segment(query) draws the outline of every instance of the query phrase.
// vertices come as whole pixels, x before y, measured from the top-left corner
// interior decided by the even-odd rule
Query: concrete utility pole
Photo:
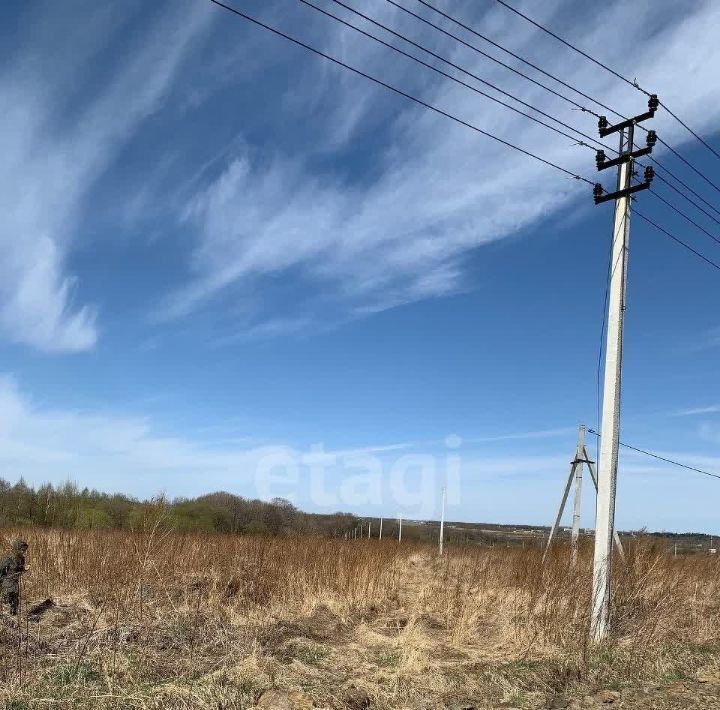
[[[619,131],[619,158],[607,161],[603,151],[598,151],[596,162],[599,171],[617,165],[617,187],[614,193],[606,194],[599,183],[594,186],[594,198],[596,204],[615,199],[615,205],[609,290],[600,455],[599,463],[593,577],[592,623],[591,633],[595,642],[601,642],[606,638],[609,629],[615,501],[619,442],[623,333],[626,296],[631,194],[649,187],[654,175],[652,168],[646,168],[644,184],[632,185],[635,158],[649,154],[657,139],[654,131],[648,131],[647,148],[634,151],[634,128],[636,124],[653,117],[659,104],[657,96],[653,95],[649,99],[647,112],[609,127],[606,117],[599,118],[599,130],[601,138]]]
[[[371,537],[371,521],[369,521],[368,524],[368,539],[372,538]]]
[[[442,489],[441,500],[441,515],[439,537],[439,555],[441,558],[443,554],[444,540],[444,521],[445,515],[446,493],[446,488],[444,485]]]
[[[573,517],[571,537],[571,565],[575,568],[577,561],[577,554],[580,529],[582,484],[583,466],[581,462],[575,468],[575,481],[574,500]],[[578,441],[578,452],[585,452],[585,428],[582,424],[579,428]]]
[[[383,519],[381,516],[379,526],[379,540],[382,540],[383,524]]]
[[[399,519],[399,525],[398,538],[398,542],[401,542],[402,538],[402,516],[400,516]]]
[[[617,198],[615,206],[605,360],[604,387],[598,486],[593,574],[593,587],[592,630],[595,641],[604,640],[608,630],[611,586],[612,538],[614,524],[618,455],[623,333],[627,274],[627,254],[629,238],[630,196],[626,195]],[[620,164],[618,174],[618,191],[626,191],[631,185],[633,161]],[[625,153],[632,144],[633,132],[631,128],[622,130],[620,141],[620,152]]]

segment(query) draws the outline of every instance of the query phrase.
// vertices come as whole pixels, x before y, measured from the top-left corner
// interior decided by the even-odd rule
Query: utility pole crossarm
[[[596,151],[596,161],[597,169],[601,171],[644,156],[651,153],[657,141],[657,133],[653,130],[649,130],[647,135],[645,148],[632,151],[632,152],[620,154],[617,158],[607,160],[605,152],[601,150]]]
[[[631,128],[635,125],[649,119],[653,118],[659,106],[659,100],[656,94],[651,94],[648,101],[648,111],[644,113],[625,120],[617,124],[609,125],[606,116],[600,116],[598,123],[600,137],[604,138],[611,134]]]
[[[652,166],[647,166],[644,175],[644,182],[623,188],[611,193],[605,193],[604,189],[600,183],[596,183],[593,190],[593,195],[595,204],[600,204],[612,200],[616,200],[620,198],[626,198],[632,194],[644,190],[649,189],[655,174]],[[627,161],[617,163],[618,165],[627,164]]]
[[[604,150],[598,150],[596,156],[596,163],[598,171],[617,166],[618,170],[618,185],[616,191],[610,193],[606,193],[601,183],[595,183],[593,190],[594,204],[599,204],[612,200],[618,200],[626,198],[635,193],[650,188],[654,175],[654,169],[650,166],[645,167],[644,182],[632,186],[634,159],[651,153],[657,141],[657,133],[652,130],[648,131],[645,148],[634,150],[634,129],[636,125],[648,119],[653,118],[659,105],[658,95],[652,94],[648,102],[648,111],[613,125],[609,125],[606,117],[601,116],[598,121],[599,134],[602,138],[617,132],[621,132],[619,156],[611,160],[607,160]],[[623,179],[621,184],[620,174],[624,165],[630,166],[627,179]]]

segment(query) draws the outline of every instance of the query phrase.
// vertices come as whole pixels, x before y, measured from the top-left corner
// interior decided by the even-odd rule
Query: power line
[[[523,112],[516,108],[439,69],[432,65],[349,22],[307,0],[298,1],[333,20],[359,33],[458,84],[523,116],[556,133],[572,140],[577,140],[559,129]],[[472,72],[453,62],[362,12],[339,0],[332,0],[334,3],[414,47],[441,61],[468,76],[511,98],[527,108],[531,109],[588,139],[601,145],[608,150],[613,150],[597,141],[592,137],[567,124],[483,79]],[[720,239],[711,233],[681,210],[651,189],[652,193],[665,204],[717,243],[720,244]],[[581,141],[580,145],[591,148]],[[679,194],[683,194],[671,185]],[[693,201],[687,198],[694,205]]]
[[[636,80],[631,81],[616,71],[561,37],[549,29],[545,27],[515,8],[503,0],[496,0],[503,6],[532,24],[539,29],[546,33],[592,62],[609,72],[627,84],[645,94],[649,97],[651,93],[640,87]]]
[[[720,244],[720,238],[714,235],[699,224],[684,212],[675,206],[651,188],[649,190],[655,197],[661,201],[668,207],[684,218],[687,221],[700,230],[710,238],[717,243]]]
[[[620,441],[620,446],[662,461],[679,467],[711,477],[720,479],[720,474],[710,472],[664,457],[660,455],[631,445]],[[597,437],[601,437],[594,429],[587,429],[588,433],[592,434]]]
[[[516,101],[565,127],[583,137],[606,149],[618,153],[615,149],[601,143],[591,136],[520,99],[514,95],[481,78],[474,73],[453,62],[422,45],[412,40],[382,23],[339,0],[331,1],[398,38],[436,58],[454,68]],[[468,88],[544,126],[565,137],[572,138],[565,133],[506,104],[447,74],[390,44],[375,36],[370,34],[359,28],[316,6],[307,0],[299,0],[299,1],[357,31],[415,61]],[[486,54],[458,37],[407,9],[392,0],[385,0],[390,4],[398,8],[447,35],[464,45],[495,61],[494,57]],[[708,179],[671,146],[661,139],[659,139],[661,143],[706,180]],[[661,177],[659,178],[697,207],[705,214],[715,219],[693,201]],[[717,241],[717,239],[686,215],[678,210],[676,210],[693,224]],[[676,177],[667,168],[661,166],[669,175]],[[423,0],[417,0],[428,7],[433,7]],[[541,87],[553,91],[543,84],[537,84]],[[444,16],[451,17],[440,11],[435,10]],[[533,81],[530,77],[522,74],[520,75]],[[580,142],[581,147],[587,145]],[[715,184],[708,180],[714,188]],[[677,209],[670,204],[671,209]],[[658,196],[660,200],[664,198]],[[561,95],[562,98],[568,98]],[[582,110],[586,109],[580,106]],[[576,104],[570,100],[571,103]]]
[[[709,202],[693,189],[684,181],[675,175],[675,174],[662,164],[654,156],[648,156],[653,163],[669,175],[684,188],[709,207],[719,215],[720,215],[720,209],[716,208],[713,204]],[[646,167],[639,163],[637,163],[643,167]],[[665,181],[667,185],[667,181]]]
[[[251,23],[268,31],[327,60],[406,98],[423,107],[447,118],[474,131],[557,170],[577,180],[593,185],[592,181],[554,163],[476,126],[414,96],[404,91],[311,46],[287,34],[282,31],[248,15],[241,11],[218,0],[208,0],[213,4],[246,20]]]
[[[662,102],[660,102],[660,105],[682,126],[710,151],[717,157],[720,158],[720,154],[709,144],[699,135],[674,113]]]
[[[545,75],[574,92],[624,120],[629,117],[607,105],[554,75],[482,34],[466,23],[439,9],[426,0],[417,0],[417,2],[470,33]],[[394,0],[385,0],[391,5],[485,57],[497,62],[498,60],[454,34],[401,5]],[[700,195],[672,171],[651,155],[650,160],[663,170],[687,190],[709,207],[720,215],[720,210]],[[718,189],[716,185],[710,181],[675,149],[665,141],[659,139],[662,144],[693,170],[710,183],[713,188]],[[598,117],[597,113],[560,94],[560,96],[577,108]],[[520,75],[557,96],[558,92],[516,70]],[[638,123],[637,127],[646,132],[648,129]],[[503,63],[498,62],[502,65],[514,70]]]
[[[720,264],[710,259],[679,238],[674,235],[643,214],[638,210],[634,208],[634,214],[635,214],[668,237],[716,269],[720,270]]]
[[[436,7],[425,0],[416,0],[421,4],[496,48],[537,71],[604,109],[618,116],[622,115],[575,87],[530,61],[489,38],[468,25]],[[474,51],[499,63],[498,60],[434,23],[392,0],[385,1],[411,16],[452,38]],[[521,76],[567,101],[580,110],[599,118],[599,114],[563,95],[556,92],[550,88],[534,79],[506,65],[500,63]]]
[[[297,0],[320,13],[431,70],[450,80],[555,132],[579,144],[583,147],[594,148],[573,136],[566,133],[518,109],[434,66],[347,21],[307,0]],[[369,16],[339,0],[332,0],[333,2],[394,36],[450,66],[468,76],[547,118],[608,150],[613,150],[599,142],[596,138],[587,134],[495,85],[463,67],[453,62]]]
[[[643,93],[649,97],[652,94],[640,86],[636,80],[630,80],[618,72],[566,40],[512,6],[503,0],[497,0],[497,2],[512,12],[521,17],[590,61],[594,63],[632,87]],[[691,128],[662,102],[659,102],[668,113],[674,119],[704,146],[713,153],[716,157],[720,158],[720,154],[695,131]]]
[[[718,192],[720,193],[720,187],[708,178],[703,172],[699,170],[675,149],[660,138],[657,140],[662,144],[691,169],[696,173],[712,187]],[[664,108],[668,109],[663,105]]]
[[[430,110],[514,150],[534,159],[575,179],[594,186],[593,182],[553,162],[505,140],[416,97],[371,75],[321,51],[267,24],[217,0],[209,0],[214,4],[254,24],[354,73],[373,82]],[[636,210],[636,214],[667,236],[697,256],[710,265],[720,270],[720,265],[705,256],[683,241]]]
[[[689,202],[710,219],[720,225],[720,220],[705,209],[686,194],[660,175],[656,173],[654,178],[663,182],[663,183]]]

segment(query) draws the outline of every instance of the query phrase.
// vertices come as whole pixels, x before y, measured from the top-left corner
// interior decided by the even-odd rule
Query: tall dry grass
[[[451,548],[441,561],[433,548],[382,541],[340,541],[321,538],[270,538],[168,533],[158,517],[136,532],[81,532],[50,530],[5,531],[7,539],[20,534],[31,543],[23,592],[24,610],[49,597],[57,606],[36,618],[0,619],[0,698],[10,707],[162,707],[230,708],[251,706],[264,687],[299,686],[328,707],[342,707],[338,688],[351,681],[368,688],[376,707],[419,707],[428,693],[444,703],[462,691],[491,698],[526,697],[528,703],[559,691],[659,680],[715,671],[720,649],[720,565],[715,557],[674,558],[642,541],[629,547],[626,563],[616,559],[612,640],[599,649],[588,642],[591,550],[581,549],[577,566],[571,568],[568,551],[559,547],[544,567],[539,549]]]

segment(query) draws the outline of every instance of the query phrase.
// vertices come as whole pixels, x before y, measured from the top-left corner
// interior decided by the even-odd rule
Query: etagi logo
[[[274,452],[263,457],[258,461],[255,472],[255,485],[258,497],[267,500],[280,496],[294,502],[300,499],[310,501],[314,507],[338,510],[380,506],[387,510],[394,509],[419,518],[430,517],[438,511],[442,488],[446,487],[447,505],[459,504],[461,496],[461,437],[449,434],[441,443],[441,451],[435,454],[423,453],[409,453],[393,456],[392,449],[335,452],[326,450],[323,444],[312,445],[307,453],[288,451]]]

